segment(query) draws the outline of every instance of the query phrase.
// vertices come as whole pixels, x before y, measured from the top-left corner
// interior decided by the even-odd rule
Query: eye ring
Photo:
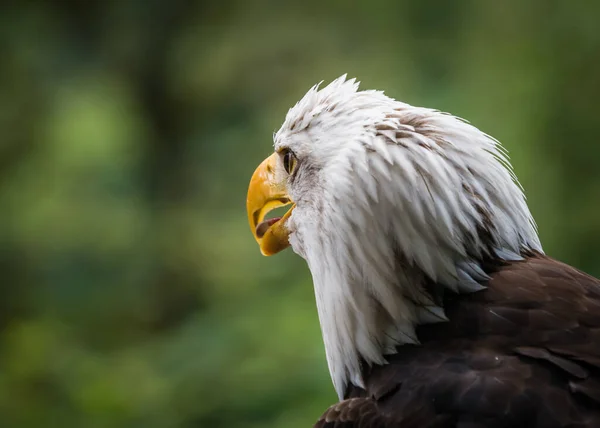
[[[283,164],[285,171],[289,174],[287,175],[292,175],[296,167],[297,163],[297,159],[294,153],[290,150],[285,150],[283,153]]]

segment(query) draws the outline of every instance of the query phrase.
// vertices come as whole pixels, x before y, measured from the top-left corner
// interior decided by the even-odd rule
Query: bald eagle
[[[247,200],[247,212],[252,232],[264,255],[273,255],[289,246],[306,261],[310,269],[329,370],[339,402],[328,408],[315,425],[319,427],[411,427],[512,428],[600,427],[600,280],[545,255],[524,195],[500,143],[459,118],[435,110],[411,106],[373,90],[358,91],[358,83],[343,76],[323,88],[313,87],[288,113],[280,130],[274,136],[274,153],[262,162],[251,178]],[[281,205],[291,205],[282,217],[266,219],[266,213]]]

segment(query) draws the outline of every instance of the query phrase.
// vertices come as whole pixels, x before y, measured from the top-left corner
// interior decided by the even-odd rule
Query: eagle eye
[[[283,165],[286,172],[290,175],[294,172],[297,163],[297,159],[293,152],[290,150],[285,150],[283,154]]]

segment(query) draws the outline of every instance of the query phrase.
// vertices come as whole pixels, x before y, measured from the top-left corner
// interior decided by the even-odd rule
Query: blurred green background
[[[378,88],[403,101],[450,111],[465,118],[506,144],[527,194],[547,253],[600,276],[600,147],[598,136],[600,109],[600,2],[459,0],[331,2],[139,0],[5,1],[0,9],[0,293],[0,427],[308,427],[335,398],[326,366],[309,272],[303,261],[289,251],[272,258],[262,258],[246,224],[245,195],[251,172],[272,149],[272,136],[288,110],[312,84],[348,73],[362,81],[362,88]]]

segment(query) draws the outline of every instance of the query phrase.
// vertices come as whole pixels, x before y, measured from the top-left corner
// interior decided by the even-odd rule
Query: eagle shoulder
[[[449,295],[444,298],[446,313],[449,319],[447,323],[421,326],[417,330],[421,345],[405,345],[398,348],[396,354],[388,356],[388,364],[367,368],[364,373],[365,389],[350,386],[346,392],[346,399],[328,409],[316,426],[336,428],[373,427],[473,427],[504,428],[525,426],[529,428],[600,427],[600,281],[576,269],[537,253],[523,261],[505,264],[492,273],[487,290],[468,295]]]

